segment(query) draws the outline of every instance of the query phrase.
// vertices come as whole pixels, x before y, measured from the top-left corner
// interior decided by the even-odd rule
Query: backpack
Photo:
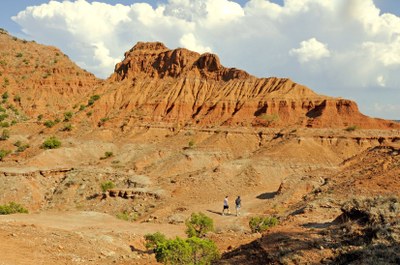
[[[241,199],[240,198],[236,198],[235,203],[236,205],[240,205],[241,203]]]

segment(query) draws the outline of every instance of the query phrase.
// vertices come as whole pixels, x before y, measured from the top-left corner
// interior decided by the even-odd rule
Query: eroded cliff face
[[[170,50],[161,42],[145,43],[140,42],[125,54],[125,59],[120,63],[116,65],[114,74],[109,78],[107,85],[111,89],[101,101],[106,107],[99,107],[97,112],[99,116],[112,116],[118,120],[124,119],[127,123],[145,122],[149,123],[160,122],[183,124],[243,126],[270,126],[274,127],[291,126],[311,127],[316,128],[357,126],[363,128],[396,128],[400,126],[392,122],[370,118],[360,113],[354,101],[318,95],[310,89],[285,78],[257,78],[241,70],[222,66],[218,57],[214,54],[207,53],[201,54],[181,48]],[[115,110],[112,114],[106,109]]]

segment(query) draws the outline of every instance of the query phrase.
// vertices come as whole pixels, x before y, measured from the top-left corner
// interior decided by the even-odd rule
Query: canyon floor
[[[33,153],[27,157],[16,156],[2,164],[0,180],[1,202],[15,201],[27,207],[31,213],[0,216],[0,247],[2,254],[1,264],[156,264],[154,255],[145,249],[143,236],[148,233],[161,232],[172,238],[176,236],[185,237],[185,220],[194,212],[201,212],[214,219],[215,231],[206,236],[215,241],[222,254],[221,264],[315,264],[336,259],[338,247],[327,246],[334,240],[325,235],[340,214],[343,203],[352,199],[379,196],[399,196],[400,131],[359,130],[350,132],[345,130],[292,128],[283,130],[246,128],[183,128],[178,131],[168,128],[132,128],[129,138],[115,138],[99,142],[99,134],[90,139],[91,133],[78,139],[70,137],[63,148]],[[247,222],[254,216],[276,216],[280,221],[279,225],[262,234],[252,234]],[[231,215],[221,216],[222,203],[226,194],[230,197]],[[241,216],[236,217],[233,200],[241,194],[243,203]],[[100,185],[106,181],[115,182],[114,194],[102,192]],[[135,221],[124,221],[115,217],[122,212],[134,214]],[[99,133],[105,138],[110,132],[105,130]],[[113,152],[111,157],[103,157],[106,151]],[[261,244],[262,252],[252,245]],[[135,194],[127,197],[126,192]]]

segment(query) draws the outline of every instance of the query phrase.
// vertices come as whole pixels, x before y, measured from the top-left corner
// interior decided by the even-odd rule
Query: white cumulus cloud
[[[366,91],[377,103],[384,105],[384,101],[396,99],[400,103],[400,18],[393,14],[383,14],[376,6],[373,0],[285,0],[282,6],[266,0],[249,0],[243,7],[231,0],[160,0],[156,7],[145,3],[136,3],[129,5],[118,4],[114,5],[83,0],[72,1],[63,1],[59,0],[27,8],[14,16],[13,20],[20,25],[24,33],[38,42],[58,46],[81,66],[101,77],[107,77],[112,73],[115,62],[122,59],[123,53],[139,41],[162,41],[170,48],[184,47],[199,52],[213,52],[219,55],[223,65],[240,68],[260,77],[274,76],[289,77],[298,82],[307,85],[318,92],[334,96],[342,96],[357,100]],[[360,109],[375,115],[373,108],[359,100]],[[382,84],[386,87],[385,91],[396,91],[391,94],[380,95]],[[392,116],[400,115],[393,112]]]
[[[297,57],[299,61],[299,62],[304,63],[311,61],[315,61],[325,57],[329,57],[330,56],[330,52],[328,49],[326,44],[320,42],[314,38],[312,38],[306,41],[302,41],[300,44],[300,48],[294,49],[289,50],[289,54]]]

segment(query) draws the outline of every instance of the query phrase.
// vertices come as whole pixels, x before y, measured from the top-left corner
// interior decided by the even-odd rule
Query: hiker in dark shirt
[[[237,196],[236,201],[235,199],[236,212],[236,216],[239,216],[240,214],[241,203],[241,199],[240,196]]]

